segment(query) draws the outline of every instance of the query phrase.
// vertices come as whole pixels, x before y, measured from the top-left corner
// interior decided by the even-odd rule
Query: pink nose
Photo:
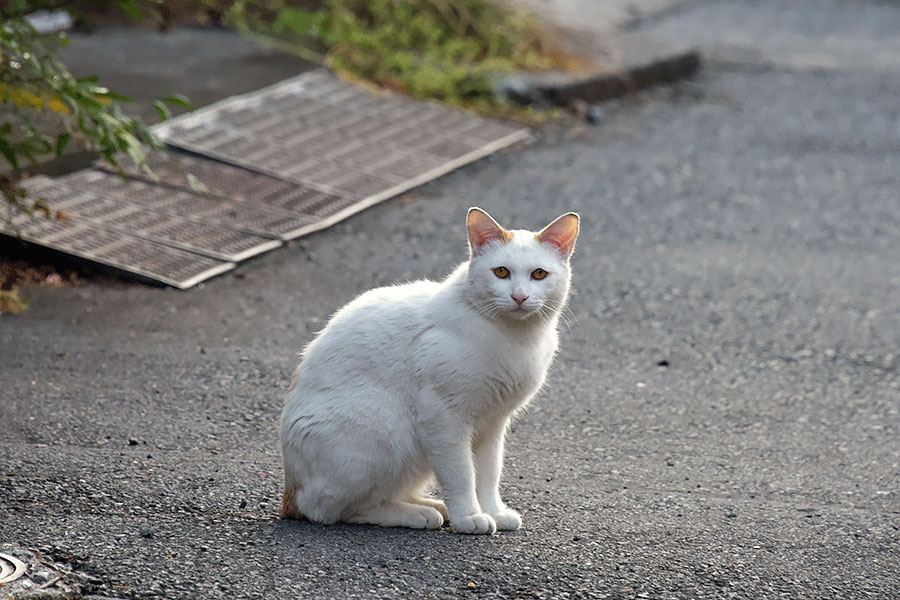
[[[511,294],[512,299],[519,305],[523,304],[528,298],[528,296],[523,294]]]

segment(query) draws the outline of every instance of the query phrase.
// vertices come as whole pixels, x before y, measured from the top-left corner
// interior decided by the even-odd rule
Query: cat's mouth
[[[526,306],[522,305],[517,305],[512,307],[507,311],[507,315],[515,319],[519,320],[527,318],[533,314],[537,311],[537,307]]]

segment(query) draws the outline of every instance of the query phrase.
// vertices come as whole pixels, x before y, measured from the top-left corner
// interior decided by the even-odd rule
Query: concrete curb
[[[636,35],[629,35],[622,38],[623,53],[625,57],[623,63],[612,70],[578,75],[557,72],[542,74],[520,74],[506,79],[500,83],[500,93],[510,101],[526,105],[572,107],[582,103],[593,104],[617,98],[656,85],[672,83],[692,76],[700,69],[702,61],[699,51],[693,48],[679,48],[665,45],[654,39]]]

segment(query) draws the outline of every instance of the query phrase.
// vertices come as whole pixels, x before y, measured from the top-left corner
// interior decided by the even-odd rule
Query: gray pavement
[[[261,46],[248,37],[224,29],[178,28],[165,32],[133,27],[105,25],[87,33],[73,33],[61,57],[77,77],[96,75],[102,84],[134,99],[134,103],[122,105],[126,111],[140,117],[146,122],[156,122],[159,118],[152,100],[177,93],[187,96],[195,107],[201,107],[226,97],[256,90],[310,69],[314,65],[281,51]],[[183,113],[185,109],[173,104],[170,108],[173,114]]]
[[[741,40],[746,54],[767,52],[777,60],[715,61],[696,80],[609,106],[602,127],[567,125],[542,132],[530,147],[506,151],[254,262],[190,292],[90,283],[80,288],[34,290],[30,312],[0,321],[0,542],[32,550],[89,576],[93,593],[122,598],[392,598],[504,597],[517,598],[900,598],[900,200],[900,68],[847,63],[840,70],[780,63],[766,41]],[[282,522],[276,518],[280,473],[275,424],[296,354],[334,309],[368,287],[419,276],[440,277],[464,256],[463,211],[475,203],[512,226],[537,227],[567,209],[581,212],[584,226],[574,260],[573,318],[550,384],[510,435],[504,489],[508,503],[523,513],[525,529],[476,539],[447,533]],[[878,11],[877,23],[900,14],[891,4],[792,2],[797,19],[773,19],[769,35],[783,39],[849,35],[863,44],[880,34],[861,20]],[[695,4],[646,25],[655,31],[695,37],[709,49],[732,36],[723,25],[718,39],[708,31],[708,18],[745,24],[767,19],[781,2]],[[799,31],[814,21],[822,26],[813,36]]]
[[[707,60],[738,65],[777,66],[782,69],[819,70],[867,70],[895,74],[900,68],[900,14],[896,1],[870,2],[863,1],[841,2],[834,0],[795,0],[791,2],[706,2],[659,19],[650,18],[643,30],[657,38],[674,42],[689,39],[705,48]],[[697,19],[702,13],[702,25]]]

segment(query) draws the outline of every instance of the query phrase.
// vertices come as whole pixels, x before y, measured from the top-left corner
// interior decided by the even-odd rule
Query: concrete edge
[[[505,98],[518,104],[528,104],[548,106],[571,107],[581,102],[591,104],[618,98],[652,86],[672,83],[691,77],[700,69],[702,61],[700,52],[694,48],[661,55],[647,61],[634,64],[609,72],[601,72],[584,75],[566,75],[554,74],[548,75],[520,74],[506,79],[500,83],[500,92]]]

